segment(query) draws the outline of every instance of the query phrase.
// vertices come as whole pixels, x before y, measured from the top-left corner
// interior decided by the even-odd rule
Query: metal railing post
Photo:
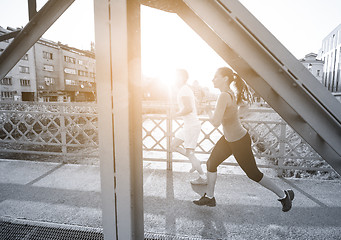
[[[65,112],[64,107],[66,106],[61,106],[61,111],[60,122],[61,132],[62,150],[63,163],[66,163],[67,161],[67,146],[66,131],[65,116]]]
[[[167,109],[167,114],[166,118],[167,126],[167,170],[172,170],[172,154],[171,150],[172,132],[172,123],[171,110],[172,106],[170,103]]]
[[[285,121],[281,120],[280,127],[280,132],[279,145],[279,149],[278,166],[277,173],[280,178],[283,174],[283,166],[285,154],[285,150],[286,132],[286,127],[287,125]]]

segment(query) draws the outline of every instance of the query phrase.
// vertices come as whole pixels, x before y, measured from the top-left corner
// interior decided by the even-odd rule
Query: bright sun
[[[142,8],[141,37],[141,65],[143,75],[148,77],[157,78],[165,84],[166,86],[171,87],[175,79],[175,71],[177,68],[181,68],[181,58],[185,50],[183,46],[179,41],[179,34],[170,34],[172,31],[166,21],[162,21],[162,19],[172,17],[177,18],[177,16],[157,10],[145,7]],[[180,28],[178,32],[181,36]],[[160,20],[155,21],[156,18]]]
[[[144,6],[141,6],[141,62],[142,74],[146,77],[153,78],[157,78],[169,87],[173,85],[175,81],[175,73],[176,69],[186,69],[189,74],[189,84],[196,80],[203,85],[211,87],[212,74],[215,72],[216,68],[227,64],[209,47],[207,43],[203,40],[179,17],[174,13],[169,13]]]

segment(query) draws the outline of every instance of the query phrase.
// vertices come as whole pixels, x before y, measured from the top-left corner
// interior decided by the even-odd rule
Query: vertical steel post
[[[110,0],[99,0],[94,1],[95,27],[95,40],[96,44],[95,48],[96,54],[96,79],[99,121],[99,146],[101,185],[102,207],[102,220],[104,239],[117,239],[116,210],[116,198],[114,189],[115,185],[114,152],[114,148],[113,135],[114,131],[113,127],[113,113],[112,84],[111,68],[110,27]]]
[[[144,222],[143,199],[143,167],[142,144],[142,98],[141,75],[141,45],[140,10],[140,0],[127,0],[127,17],[128,39],[128,84],[129,116],[129,130],[130,160],[131,180],[132,188],[131,192],[132,204],[132,215],[130,216],[132,220],[132,239],[144,239]]]
[[[285,149],[286,131],[286,125],[287,125],[285,121],[283,120],[281,120],[280,127],[280,131],[279,148],[279,153],[278,164],[277,175],[280,177],[282,177],[283,173],[283,166],[285,154]]]
[[[29,16],[29,20],[31,20],[36,14],[37,13],[36,8],[36,0],[28,0]]]
[[[67,152],[67,144],[66,131],[65,116],[65,106],[61,106],[60,124],[61,134],[62,147],[62,151],[63,163],[66,163],[67,157],[66,158]]]
[[[172,120],[173,120],[171,115],[172,107],[172,101],[168,106],[166,115],[166,119],[167,127],[166,125],[167,143],[167,167],[166,165],[167,170],[172,170],[172,153],[171,149],[172,133]]]
[[[96,71],[99,117],[99,136],[101,171],[103,230],[105,239],[144,239],[143,222],[143,189],[142,166],[142,125],[140,80],[141,76],[140,69],[140,5],[138,1],[132,0],[96,0],[95,5]]]

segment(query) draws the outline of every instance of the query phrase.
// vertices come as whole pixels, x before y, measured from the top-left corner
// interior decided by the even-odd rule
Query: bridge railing
[[[70,157],[87,157],[98,158],[98,118],[96,104],[90,103],[38,103],[16,102],[0,102],[0,140],[2,156],[8,154],[25,154],[58,156],[65,161]],[[285,168],[294,171],[300,170],[311,171],[333,171],[327,163],[302,139],[271,109],[262,107],[263,108],[250,108],[242,120],[244,126],[248,129],[253,141],[252,148],[257,159],[266,159],[257,165],[260,167],[277,169],[280,175]],[[173,162],[188,162],[183,156],[169,151],[171,141],[176,132],[182,127],[182,119],[171,119],[172,106],[166,103],[144,102],[143,107],[142,143],[143,149],[143,160],[165,162],[168,169],[172,169]],[[205,161],[215,144],[222,135],[222,129],[211,126],[206,115],[199,115],[202,125],[196,152],[200,160]],[[237,164],[228,160],[223,163],[230,166]],[[203,111],[199,107],[199,113]]]
[[[0,144],[4,147],[0,148],[2,153],[44,155],[61,156],[66,162],[67,156],[94,157],[98,157],[98,118],[95,104],[63,103],[46,103],[24,102],[2,102],[0,104]]]
[[[327,163],[275,112],[270,108],[264,107],[249,108],[244,115],[242,121],[243,125],[248,129],[252,139],[252,149],[257,159],[264,159],[258,166],[264,168],[275,168],[280,176],[285,169],[295,171],[303,170],[306,171],[333,171]],[[172,106],[168,104],[158,105],[151,103],[144,105],[142,144],[143,142],[143,159],[151,161],[165,161],[167,164],[167,169],[172,169],[172,163],[187,161],[184,157],[179,154],[169,152],[170,143],[176,132],[180,130],[183,124],[182,119],[172,119],[170,115]],[[201,125],[201,131],[197,147],[195,150],[199,159],[207,160],[208,156],[215,144],[223,134],[221,127],[215,128],[209,122],[207,116],[200,115]],[[223,164],[226,165],[237,165],[235,161],[227,159]],[[163,114],[156,114],[157,110]],[[199,112],[202,112],[199,107]]]

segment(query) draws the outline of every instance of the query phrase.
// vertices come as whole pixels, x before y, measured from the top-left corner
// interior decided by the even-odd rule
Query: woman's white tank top
[[[228,92],[231,96],[233,100],[231,104],[226,107],[223,118],[222,122],[224,135],[226,140],[230,142],[233,142],[238,140],[244,137],[247,132],[247,131],[243,126],[240,121],[237,102],[234,94],[232,91],[228,91]]]

